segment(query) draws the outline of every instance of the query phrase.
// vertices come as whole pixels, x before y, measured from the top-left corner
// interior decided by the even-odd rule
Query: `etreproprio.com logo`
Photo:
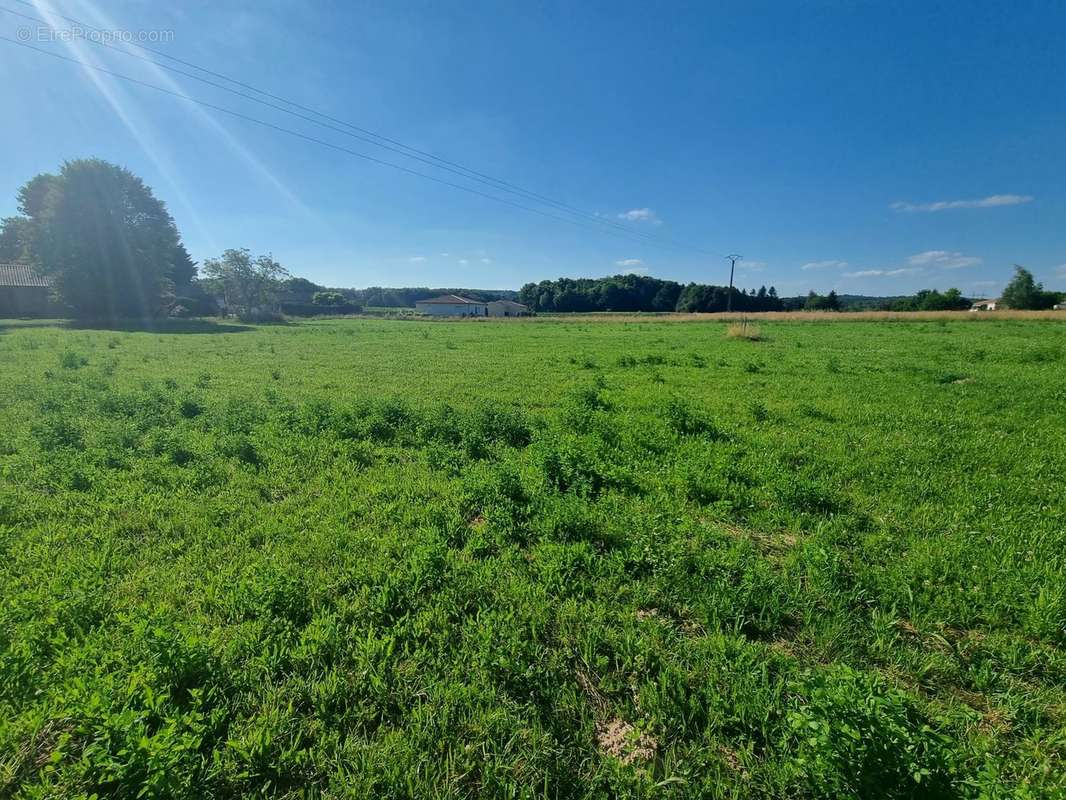
[[[107,30],[77,26],[61,29],[43,26],[37,27],[22,26],[18,29],[17,36],[18,40],[24,42],[70,42],[85,41],[109,44],[114,43],[168,43],[174,40],[174,30]]]

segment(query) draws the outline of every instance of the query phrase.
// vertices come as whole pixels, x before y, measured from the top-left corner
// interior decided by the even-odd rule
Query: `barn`
[[[421,313],[433,316],[483,317],[488,315],[488,303],[471,299],[452,294],[447,294],[433,298],[416,301],[416,309]]]
[[[50,306],[49,300],[50,286],[48,279],[37,274],[30,266],[22,264],[0,264],[0,318],[43,316],[48,314]]]
[[[511,317],[528,316],[530,312],[528,307],[520,303],[504,299],[488,302],[488,315],[496,317]]]

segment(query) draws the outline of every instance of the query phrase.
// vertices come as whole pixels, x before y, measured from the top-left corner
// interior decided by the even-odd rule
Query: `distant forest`
[[[596,279],[575,279],[563,278],[526,284],[518,293],[518,300],[538,312],[674,312],[706,312],[725,311],[729,305],[729,289],[725,287],[692,283],[686,284],[644,276],[626,274]],[[779,311],[788,308],[773,286],[754,290],[733,289],[732,309],[736,311]]]
[[[729,288],[722,286],[708,286],[704,284],[680,284],[675,281],[664,281],[660,278],[629,274],[595,278],[574,278],[562,277],[555,281],[543,281],[537,284],[525,284],[518,293],[518,302],[526,304],[534,311],[640,311],[725,311],[729,304]],[[786,306],[777,295],[777,289],[763,287],[757,290],[733,289],[732,306],[733,311],[783,311]]]

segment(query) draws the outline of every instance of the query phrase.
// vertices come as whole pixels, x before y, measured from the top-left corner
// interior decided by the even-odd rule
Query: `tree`
[[[315,293],[323,290],[323,288],[309,280],[299,277],[293,277],[283,281],[282,286],[283,298],[287,301],[302,303],[310,303]]]
[[[0,223],[0,262],[29,262],[33,261],[30,249],[33,241],[32,226],[32,220],[21,216],[4,218]]]
[[[197,276],[197,263],[192,260],[183,243],[179,242],[175,248],[169,277],[177,290],[189,288]]]
[[[1012,309],[1048,309],[1055,303],[1056,293],[1044,291],[1042,284],[1036,282],[1033,274],[1020,265],[1015,265],[1015,274],[1002,293],[1001,300],[1003,304]]]
[[[269,255],[261,255],[253,259],[248,248],[228,249],[217,259],[206,259],[203,265],[205,280],[210,290],[222,297],[227,309],[242,314],[276,310],[282,281],[289,276],[288,272]]]
[[[77,316],[110,319],[154,316],[164,309],[172,288],[170,276],[180,244],[177,229],[163,202],[157,199],[141,179],[122,167],[97,159],[82,159],[65,162],[58,175],[40,174],[28,181],[18,192],[20,216],[4,220],[0,243],[5,255],[23,259],[51,278],[55,291]]]
[[[322,306],[341,306],[347,303],[346,299],[342,293],[335,291],[319,291],[314,293],[311,300],[312,304]]]

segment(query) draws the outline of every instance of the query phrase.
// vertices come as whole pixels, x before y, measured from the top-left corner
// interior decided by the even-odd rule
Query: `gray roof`
[[[482,301],[478,301],[452,294],[446,294],[438,297],[416,301],[416,306],[422,304],[444,304],[475,305],[487,305]]]
[[[37,274],[31,266],[23,264],[0,264],[0,287],[47,287],[51,284],[48,279]]]
[[[529,310],[527,306],[518,302],[506,299],[497,299],[499,300],[490,301],[489,305],[503,305],[512,308],[516,308],[525,310]]]

